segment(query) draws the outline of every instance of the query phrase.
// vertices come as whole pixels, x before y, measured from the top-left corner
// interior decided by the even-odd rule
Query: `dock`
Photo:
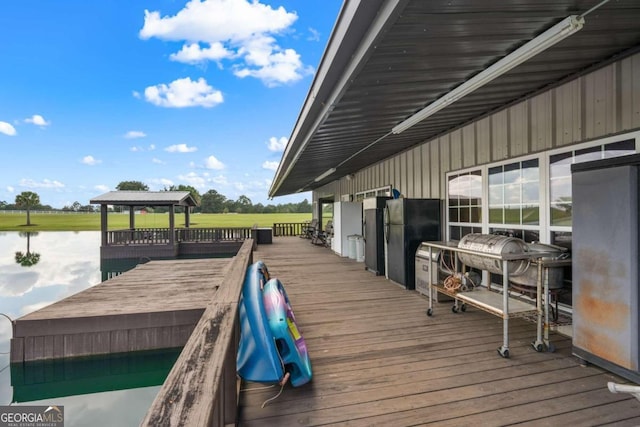
[[[452,313],[451,303],[436,304],[433,317],[426,316],[428,300],[416,292],[406,290],[380,276],[365,271],[363,263],[337,256],[328,249],[310,244],[308,240],[296,238],[276,238],[272,245],[260,246],[253,259],[265,261],[272,276],[280,279],[285,286],[310,354],[314,377],[311,382],[298,388],[285,386],[281,395],[262,408],[262,404],[280,391],[280,386],[267,387],[263,384],[243,383],[239,406],[239,425],[244,427],[267,426],[315,426],[319,425],[380,426],[434,425],[441,426],[569,425],[574,426],[599,425],[636,426],[640,424],[640,402],[628,394],[611,394],[607,388],[607,381],[628,382],[607,371],[582,362],[571,354],[571,338],[554,332],[550,336],[555,352],[537,352],[530,346],[535,337],[535,324],[521,318],[510,321],[510,359],[501,358],[496,351],[502,342],[502,322],[496,317],[471,307],[464,313]]]
[[[231,258],[215,258],[211,259],[191,259],[151,261],[124,273],[20,318],[15,321],[13,338],[11,342],[11,363],[28,361],[178,347],[184,346],[207,305],[212,300],[230,265]]]

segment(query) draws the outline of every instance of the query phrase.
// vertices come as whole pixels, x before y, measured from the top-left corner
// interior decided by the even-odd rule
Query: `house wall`
[[[341,178],[314,191],[313,200],[333,195],[336,201],[344,194],[351,194],[388,185],[398,189],[405,197],[418,198],[445,198],[445,174],[448,172],[572,145],[611,135],[640,129],[640,54],[636,54],[521,102],[357,172],[352,179]]]

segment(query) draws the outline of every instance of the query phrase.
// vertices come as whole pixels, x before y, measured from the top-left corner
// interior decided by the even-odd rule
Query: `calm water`
[[[177,357],[177,352],[153,352],[124,356],[87,359],[75,362],[37,363],[9,367],[11,323],[0,315],[0,405],[14,404],[65,405],[65,426],[137,426],[156,395],[161,383]],[[14,319],[29,313],[101,282],[99,251],[100,232],[42,232],[36,233],[0,232],[0,312]],[[120,388],[125,390],[110,391]]]

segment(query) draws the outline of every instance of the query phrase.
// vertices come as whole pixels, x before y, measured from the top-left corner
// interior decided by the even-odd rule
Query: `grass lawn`
[[[100,213],[65,213],[31,214],[31,226],[26,226],[26,214],[0,213],[0,231],[100,231]],[[275,223],[300,222],[311,220],[311,213],[299,214],[231,214],[192,214],[190,218],[190,226],[194,228],[233,227],[250,227],[256,224],[260,227],[270,227]],[[145,214],[135,216],[135,222],[136,228],[169,227],[169,214]],[[109,230],[124,229],[129,228],[129,214],[111,213],[108,219]],[[176,227],[184,227],[184,214],[180,213],[175,216]]]

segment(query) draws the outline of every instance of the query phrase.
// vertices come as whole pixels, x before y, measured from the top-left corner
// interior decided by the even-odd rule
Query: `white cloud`
[[[275,161],[266,161],[262,163],[262,168],[269,170],[276,171],[279,165],[279,162]]]
[[[165,178],[155,178],[157,179],[153,179],[149,180],[149,183],[153,186],[155,185],[160,190],[166,188],[164,187],[169,187],[174,185],[174,183],[172,180]]]
[[[84,164],[92,166],[98,164],[102,162],[101,160],[96,159],[92,156],[90,155],[86,155],[88,156],[83,157],[81,161]]]
[[[226,176],[222,175],[218,175],[218,176],[211,178],[210,181],[218,185],[228,185],[228,181]]]
[[[203,48],[197,43],[185,44],[179,52],[170,55],[170,60],[190,64],[196,64],[208,61],[214,61],[218,62],[223,59],[232,57],[233,53],[226,49],[222,43],[217,42],[209,44],[209,47]]]
[[[208,84],[204,78],[200,78],[196,81],[192,81],[189,77],[173,81],[169,85],[163,84],[147,87],[144,92],[145,98],[147,101],[157,106],[172,108],[180,108],[200,106],[206,108],[213,107],[223,102],[223,96],[221,91],[215,89]]]
[[[153,158],[152,161],[152,163],[156,164],[160,164],[162,165],[167,163],[157,158]]]
[[[136,91],[132,91],[132,95],[134,98],[141,99],[141,95],[140,92]]]
[[[151,144],[146,148],[142,146],[134,146],[130,147],[130,151],[135,152],[154,151],[156,148],[157,147],[153,144]]]
[[[106,185],[101,184],[99,185],[94,186],[94,189],[99,191],[106,192],[110,191],[110,188]]]
[[[219,61],[229,59],[237,61],[234,65],[235,73],[238,77],[250,76],[260,79],[268,86],[274,86],[298,80],[310,70],[302,64],[298,54],[292,49],[283,49],[277,43],[275,37],[288,31],[298,17],[295,12],[287,12],[282,6],[275,9],[256,0],[192,0],[181,10],[173,16],[161,16],[159,11],[145,11],[144,25],[139,34],[140,38],[147,39],[154,37],[164,40],[185,42],[180,51],[171,55],[170,60],[193,64],[208,61]]]
[[[0,121],[0,133],[10,136],[13,136],[17,133],[15,128],[10,124],[6,122]]]
[[[307,38],[308,41],[320,41],[320,35],[319,31],[311,27],[309,27],[308,30],[310,34]]]
[[[11,186],[7,186],[6,189],[9,193],[13,193],[15,190],[15,188]]]
[[[21,187],[32,188],[56,188],[58,189],[66,187],[64,184],[56,180],[52,181],[48,179],[45,179],[40,182],[35,181],[31,179],[22,179],[19,184]]]
[[[205,159],[205,167],[208,169],[221,170],[225,168],[225,165],[214,156],[212,155]]]
[[[147,136],[144,132],[140,131],[128,131],[124,136],[125,139],[132,139],[143,138]]]
[[[197,151],[197,147],[193,147],[186,146],[188,145],[183,143],[181,144],[176,144],[165,148],[165,151],[170,152],[188,153]]]
[[[270,151],[279,152],[283,152],[285,149],[288,142],[288,139],[285,137],[275,138],[277,137],[271,137],[269,140],[268,144],[268,148]]]
[[[188,185],[190,185],[198,189],[203,189],[206,185],[206,179],[194,172],[191,172],[185,175],[179,175],[178,178],[179,180],[184,182]]]
[[[33,124],[37,126],[44,127],[50,125],[50,122],[48,122],[40,115],[34,115],[30,118],[28,118],[24,120],[25,123],[29,123]]]
[[[260,37],[247,42],[244,47],[240,49],[240,53],[244,55],[246,66],[236,66],[233,73],[238,77],[243,78],[248,76],[260,79],[267,87],[274,87],[282,84],[296,81],[302,78],[304,75],[313,73],[313,68],[309,67],[304,67],[300,59],[300,55],[294,49],[287,49],[283,50],[279,48],[271,37]]]

